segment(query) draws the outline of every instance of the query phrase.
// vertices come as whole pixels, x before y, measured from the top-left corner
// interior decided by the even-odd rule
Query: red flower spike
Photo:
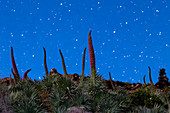
[[[145,86],[146,84],[146,80],[145,82],[146,75],[144,75],[143,80]]]
[[[152,80],[151,73],[151,69],[148,65],[149,71],[149,77],[151,85],[152,86],[154,86],[154,84]]]
[[[44,54],[44,65],[46,76],[48,76],[48,70],[46,60],[46,51],[44,47],[43,46]]]
[[[95,65],[95,59],[94,48],[93,47],[91,33],[93,31],[90,31],[88,37],[89,50],[90,58],[90,64],[91,70],[93,67],[95,73],[96,70]]]
[[[15,76],[17,76],[17,78],[20,78],[16,65],[14,58],[13,52],[13,48],[11,46],[11,56],[12,64],[14,71]]]
[[[84,76],[84,72],[85,64],[85,59],[86,47],[84,50],[82,62],[82,71],[81,76],[85,77]]]
[[[91,72],[94,80],[93,81],[94,83],[96,71],[95,62],[95,56],[93,47],[91,33],[93,31],[90,31],[88,37],[89,53],[90,57],[90,62]]]
[[[31,69],[27,70],[24,74],[23,79],[24,81],[27,77],[28,79],[27,73],[31,71]]]
[[[68,77],[68,75],[66,69],[64,58],[62,53],[60,49],[59,50],[62,61],[62,64],[64,72],[64,76],[67,77]]]

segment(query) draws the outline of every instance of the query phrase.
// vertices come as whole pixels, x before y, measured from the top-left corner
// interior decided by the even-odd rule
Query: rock
[[[84,110],[86,108],[82,107],[72,107],[68,109],[66,113],[91,113],[93,112],[88,112]]]

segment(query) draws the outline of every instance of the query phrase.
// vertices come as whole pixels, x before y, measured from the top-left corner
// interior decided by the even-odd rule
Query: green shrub
[[[156,94],[155,96],[151,91],[153,90],[149,89],[145,88],[145,89],[142,88],[136,91],[130,95],[130,99],[132,100],[132,104],[134,104],[136,106],[145,106],[149,108],[153,108],[155,104],[162,105],[160,104],[164,104],[163,103],[159,98]]]

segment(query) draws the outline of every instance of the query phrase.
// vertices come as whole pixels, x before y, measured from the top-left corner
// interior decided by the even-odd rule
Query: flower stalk
[[[27,75],[29,71],[30,73],[31,69],[30,69],[28,70],[24,73],[23,80],[27,79],[29,77]]]
[[[15,61],[13,52],[13,48],[11,46],[11,57],[13,69],[14,71],[14,75],[19,78],[20,78],[19,73],[17,69]]]
[[[81,76],[84,77],[84,73],[85,65],[85,58],[86,48],[85,48],[83,53],[82,66],[82,71]]]
[[[44,47],[43,46],[44,54],[44,65],[46,76],[48,76],[48,71],[46,59],[46,51]]]
[[[95,65],[95,59],[94,48],[93,47],[91,33],[93,31],[90,31],[88,37],[89,53],[90,58],[90,62],[91,72],[93,79],[93,84],[95,84],[96,68]]]
[[[154,86],[154,84],[151,77],[151,70],[149,66],[148,65],[149,71],[149,77],[151,85],[152,86]]]
[[[144,75],[143,80],[145,86],[146,84],[146,80],[145,82],[146,75]]]
[[[62,61],[62,64],[64,72],[64,76],[67,77],[68,77],[68,76],[65,64],[64,58],[62,53],[60,49],[59,50]]]
[[[111,73],[109,71],[109,75],[112,88],[114,88],[113,81],[112,80]]]

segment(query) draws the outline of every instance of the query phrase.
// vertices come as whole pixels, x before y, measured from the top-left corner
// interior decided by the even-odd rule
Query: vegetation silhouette
[[[29,79],[28,73],[31,69],[27,70],[24,74],[23,78],[20,76],[15,62],[13,49],[11,46],[11,60],[13,68],[12,67],[10,77],[6,77],[0,80],[0,112],[7,113],[170,113],[170,83],[164,68],[160,69],[159,73],[158,82],[155,84],[153,83],[151,75],[151,69],[148,65],[149,71],[149,75],[150,83],[145,83],[146,74],[143,78],[144,83],[132,83],[117,81],[113,81],[109,71],[109,80],[106,80],[98,73],[96,71],[94,50],[92,42],[91,32],[90,30],[88,37],[89,53],[91,74],[88,76],[84,76],[85,62],[85,58],[86,48],[84,49],[82,61],[82,72],[80,76],[76,73],[72,74],[68,74],[67,72],[63,55],[60,49],[59,50],[60,55],[62,60],[62,64],[64,72],[64,74],[59,73],[55,68],[51,69],[49,74],[46,59],[46,51],[43,46],[44,54],[44,63],[45,75],[42,81]],[[12,75],[14,79],[12,79]]]

